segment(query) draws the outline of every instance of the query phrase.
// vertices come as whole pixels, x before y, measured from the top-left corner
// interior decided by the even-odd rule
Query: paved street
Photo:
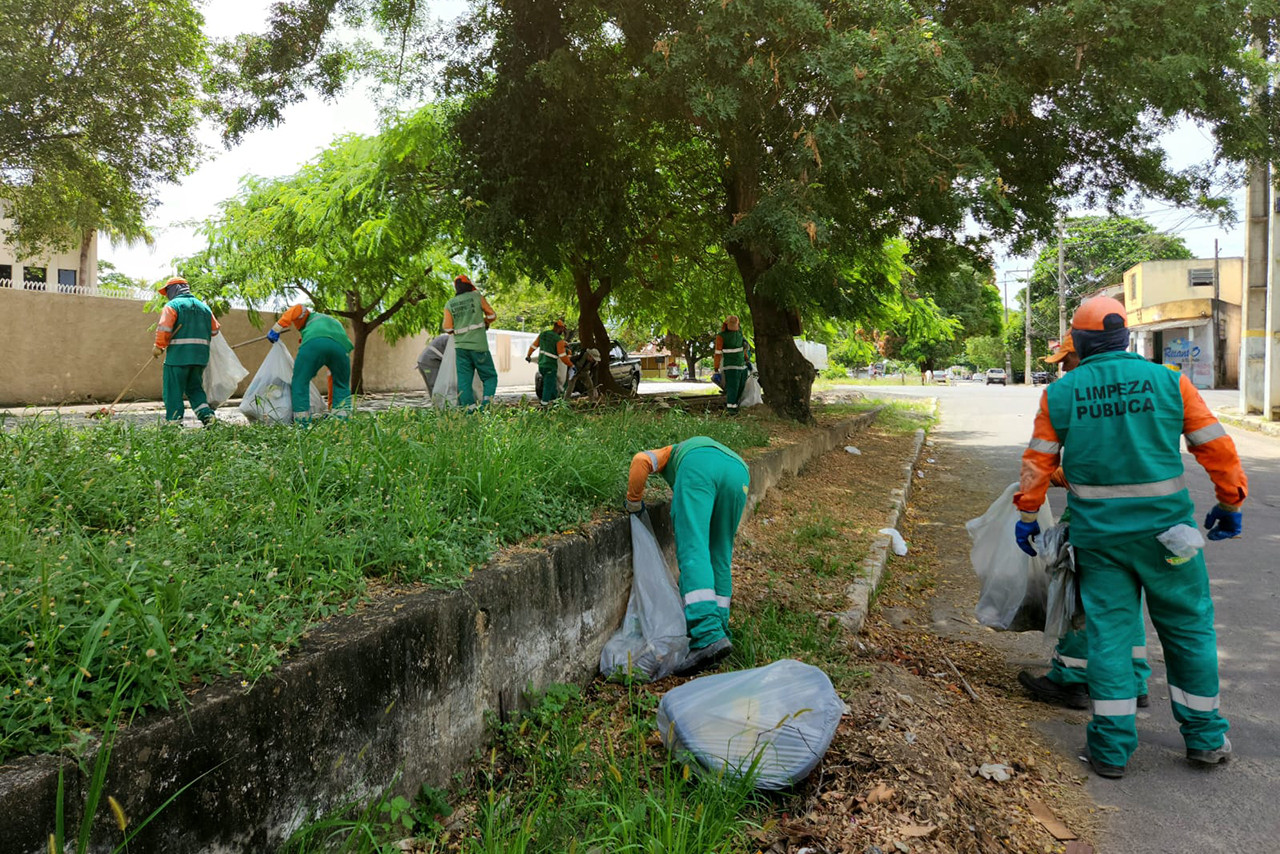
[[[1215,599],[1221,673],[1222,709],[1231,721],[1236,760],[1223,769],[1197,770],[1184,761],[1182,742],[1170,710],[1162,654],[1153,629],[1147,629],[1154,676],[1151,685],[1152,707],[1139,715],[1140,746],[1123,781],[1108,781],[1089,774],[1087,787],[1099,804],[1115,809],[1100,850],[1128,854],[1144,852],[1277,851],[1280,823],[1274,807],[1280,794],[1280,440],[1230,428],[1250,480],[1251,497],[1245,508],[1245,535],[1238,540],[1209,544],[1206,554]],[[1020,454],[1029,437],[1039,389],[965,384],[947,387],[891,386],[860,389],[870,395],[937,396],[942,420],[935,436],[939,444],[960,451],[954,475],[985,488],[992,499],[1017,478]],[[1043,660],[1045,650],[1034,633],[1016,636],[970,631],[970,637],[995,645],[1017,666]],[[1075,756],[1084,740],[1083,716],[1064,714],[1046,728],[1065,753]],[[1202,515],[1214,502],[1211,481],[1190,455],[1184,456],[1198,512]],[[1236,392],[1210,392],[1205,395],[1211,406],[1234,405]],[[972,600],[954,605],[956,614],[971,613]],[[1060,510],[1060,490],[1051,490],[1055,507]],[[974,517],[986,507],[973,507]]]

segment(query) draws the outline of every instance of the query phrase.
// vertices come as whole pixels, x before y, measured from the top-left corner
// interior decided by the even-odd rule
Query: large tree
[[[194,134],[200,117],[200,89],[207,62],[201,17],[193,0],[115,0],[105,3],[82,0],[0,0],[0,53],[5,67],[0,79],[0,196],[14,223],[6,236],[23,255],[82,247],[82,279],[88,280],[84,248],[98,228],[129,239],[143,236],[145,211],[154,203],[158,185],[180,178],[192,168],[200,151]]]
[[[305,298],[316,310],[342,318],[350,324],[355,348],[352,355],[352,388],[360,388],[365,348],[369,336],[379,328],[390,341],[417,332],[438,319],[453,274],[459,272],[458,205],[449,183],[451,147],[446,131],[449,123],[440,108],[426,107],[391,126],[375,137],[350,136],[338,140],[294,176],[273,180],[247,179],[242,193],[224,203],[219,217],[207,223],[208,248],[180,266],[200,291],[239,297],[256,307],[273,298]]]

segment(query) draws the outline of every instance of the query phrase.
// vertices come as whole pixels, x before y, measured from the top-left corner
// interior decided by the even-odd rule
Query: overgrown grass
[[[439,795],[430,789],[414,803],[384,794],[366,806],[352,805],[308,824],[285,845],[286,854],[341,852],[348,854],[385,854],[402,850],[399,841],[412,836],[415,851],[469,854],[571,854],[591,852],[662,852],[666,854],[727,854],[750,851],[748,832],[758,827],[751,815],[767,802],[753,791],[750,780],[694,774],[665,755],[653,727],[657,696],[644,690],[604,684],[599,695],[586,699],[576,686],[553,686],[530,712],[512,723],[497,726],[495,744],[482,770],[465,818],[461,814],[447,831],[439,824]]]
[[[597,415],[506,409],[475,416],[407,410],[360,416],[303,430],[282,426],[186,431],[112,423],[84,429],[36,419],[0,433],[0,642],[8,653],[0,663],[0,758],[59,748],[74,731],[106,721],[120,675],[130,673],[124,708],[164,707],[193,682],[231,674],[247,683],[270,669],[308,626],[348,605],[370,576],[457,586],[502,545],[580,525],[598,508],[620,502],[631,454],[701,433],[737,448],[764,445],[768,436],[751,421],[623,409]]]

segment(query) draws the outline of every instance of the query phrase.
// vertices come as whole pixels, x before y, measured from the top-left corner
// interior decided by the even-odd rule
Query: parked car
[[[609,359],[609,371],[616,383],[631,395],[637,393],[641,377],[640,357],[629,354],[624,346],[619,341],[613,341],[610,348]],[[570,354],[575,364],[582,362],[580,358],[582,351],[581,342],[574,342],[570,347]],[[592,384],[599,386],[599,367],[597,363],[590,368]],[[588,391],[583,382],[573,383],[570,396]],[[541,397],[542,374],[535,374],[535,395]],[[574,382],[571,374],[570,383]]]
[[[1032,379],[1033,385],[1047,385],[1056,379],[1056,374],[1049,371],[1036,371],[1032,373]]]
[[[998,384],[1003,386],[1007,384],[1007,379],[1006,372],[1001,368],[993,368],[986,371],[985,380],[985,385]]]

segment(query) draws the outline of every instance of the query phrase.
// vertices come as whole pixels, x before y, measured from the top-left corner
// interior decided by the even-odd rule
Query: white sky
[[[172,259],[189,255],[203,247],[203,239],[195,233],[194,224],[216,213],[217,204],[237,191],[241,178],[250,174],[269,177],[290,175],[338,136],[348,133],[372,134],[378,130],[378,114],[366,90],[361,87],[329,103],[313,97],[288,109],[281,125],[249,134],[242,143],[229,150],[223,148],[213,125],[201,126],[200,139],[210,150],[203,165],[179,184],[165,186],[159,194],[160,203],[148,219],[155,237],[154,247],[116,247],[104,241],[98,254],[127,275],[151,280],[172,274]],[[1142,207],[1143,215],[1159,229],[1180,234],[1198,257],[1212,257],[1214,239],[1218,237],[1222,256],[1243,255],[1244,229],[1241,223],[1227,230],[1160,202],[1149,202]],[[260,0],[208,0],[203,8],[208,36],[222,39],[243,32],[264,32],[269,4]],[[1190,124],[1167,136],[1166,146],[1173,164],[1180,167],[1207,160],[1213,152],[1208,133]],[[1002,257],[997,260],[997,285],[1007,282],[1011,301],[1021,284],[1018,280],[1035,256],[1022,258]],[[465,0],[434,0],[432,12],[435,17],[451,18],[465,11]],[[1234,199],[1237,216],[1242,215],[1244,191],[1240,190]]]

